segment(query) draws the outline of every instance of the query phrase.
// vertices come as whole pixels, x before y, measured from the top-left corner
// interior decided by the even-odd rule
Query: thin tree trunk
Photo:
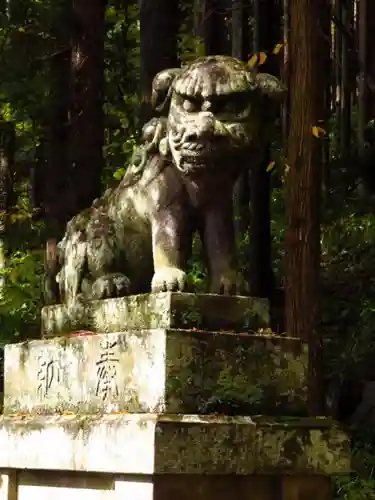
[[[249,276],[250,290],[252,295],[271,299],[274,291],[275,281],[272,266],[272,249],[270,201],[271,190],[270,177],[267,167],[270,162],[270,144],[267,144],[264,150],[262,159],[259,165],[253,165],[250,171],[250,233],[251,237],[250,250],[250,269]],[[254,4],[254,38],[253,43],[254,53],[263,51],[271,53],[276,44],[280,42],[281,35],[280,21],[281,17],[280,6],[278,0],[256,0]],[[279,70],[276,59],[269,55],[267,61],[259,70],[274,74],[278,76]]]
[[[342,0],[342,25],[345,32],[342,38],[341,50],[341,89],[340,132],[340,151],[342,159],[347,159],[350,155],[351,129],[351,95],[350,82],[349,59],[349,45],[348,34],[350,33],[351,19],[351,10],[349,0]]]
[[[289,14],[289,0],[282,0],[283,10],[283,22],[282,26],[283,30],[283,61],[281,73],[283,84],[289,89],[289,43],[289,29],[290,25]],[[284,155],[287,156],[287,148],[289,129],[290,98],[290,92],[288,92],[287,98],[283,104],[282,111],[282,132],[284,148]]]
[[[148,121],[152,116],[151,103],[151,92],[153,79],[157,73],[165,69],[179,66],[178,51],[177,43],[178,39],[178,32],[180,24],[180,15],[179,2],[175,0],[139,0],[140,20],[140,78],[141,100],[140,119],[141,125]]]
[[[50,304],[59,302],[59,293],[55,277],[57,270],[57,242],[61,237],[64,230],[65,224],[78,208],[75,201],[71,196],[75,194],[79,188],[79,184],[74,186],[74,190],[70,190],[69,179],[69,173],[73,170],[69,162],[69,130],[68,126],[69,112],[69,98],[71,54],[70,50],[65,50],[53,56],[51,63],[51,101],[50,114],[47,133],[46,158],[40,181],[43,187],[43,196],[44,214],[46,225],[45,273],[48,278],[44,284],[50,288],[44,290],[46,303]],[[60,152],[56,156],[56,151]]]
[[[106,1],[100,0],[73,0],[73,27],[71,65],[71,98],[70,121],[70,145],[71,189],[76,192],[75,211],[78,211],[90,205],[93,199],[100,195],[101,187],[100,181],[103,168],[104,120],[103,108],[104,80],[104,18]]]
[[[321,53],[320,62],[322,69],[321,75],[322,79],[321,84],[324,89],[324,97],[323,102],[324,112],[322,116],[323,121],[319,124],[326,132],[332,111],[331,107],[332,97],[332,89],[334,85],[334,76],[332,58],[332,43],[331,22],[332,10],[331,0],[320,0],[320,55]],[[323,165],[323,183],[324,193],[328,193],[330,186],[330,163],[331,159],[330,154],[330,140],[328,132],[324,139],[322,155]]]
[[[339,137],[336,145],[338,154],[340,154],[340,138],[341,116],[341,107],[342,95],[341,91],[342,85],[342,42],[343,38],[342,19],[342,4],[343,0],[334,0],[335,2],[334,8],[335,14],[335,39],[335,92],[334,92],[336,107],[336,137]]]
[[[288,227],[286,237],[286,324],[288,334],[308,341],[310,347],[309,372],[309,409],[311,414],[322,414],[324,406],[322,368],[321,358],[322,354],[319,330],[319,303],[320,237],[321,143],[313,136],[312,129],[319,121],[322,111],[318,49],[320,45],[317,20],[320,14],[318,0],[290,0],[290,59],[293,63],[290,71],[291,111],[291,118],[288,149],[288,164],[290,168],[287,178],[287,205]]]
[[[246,0],[232,0],[232,56],[244,61],[248,60],[250,49],[249,7],[246,4]],[[234,191],[235,223],[236,239],[239,241],[243,239],[245,234],[249,229],[249,194],[249,181],[248,176],[245,172],[238,180],[235,186]]]
[[[246,0],[232,0],[232,20],[231,24],[232,30],[232,56],[245,61],[249,57],[250,44],[249,9],[246,4]]]
[[[368,72],[367,65],[368,59],[367,54],[368,50],[367,11],[367,0],[361,0],[358,4],[358,49],[359,67],[358,90],[358,152],[360,160],[364,160],[365,154],[365,131],[368,119],[369,113],[367,109],[368,101],[368,89],[367,85],[368,77]]]
[[[6,236],[8,231],[9,211],[11,196],[11,191],[13,187],[12,178],[14,164],[15,132],[14,127],[10,122],[0,121],[0,274],[0,298],[2,298],[6,281],[3,273],[6,267],[6,262],[8,251],[6,241]]]
[[[50,95],[51,99],[46,137],[46,156],[45,171],[41,180],[43,191],[43,203],[50,236],[56,238],[60,237],[65,224],[76,208],[69,203],[69,172],[71,168],[69,164],[69,101],[71,53],[69,49],[58,53],[52,57],[50,69],[51,80],[51,90]],[[75,186],[76,190],[81,186]]]
[[[366,17],[367,21],[366,25],[367,39],[367,55],[366,53],[367,60],[368,80],[367,82],[369,90],[367,94],[367,108],[369,115],[367,120],[375,119],[375,2],[367,0],[367,15]],[[375,145],[375,127],[374,125],[372,139]]]
[[[228,54],[230,52],[229,47],[229,38],[226,24],[227,6],[227,0],[204,0],[204,8],[202,28],[203,37],[206,55]]]
[[[69,113],[70,83],[71,53],[69,49],[64,49],[52,56],[50,66],[50,100],[48,108],[49,113],[43,127],[42,135],[38,149],[36,165],[31,172],[31,198],[35,216],[44,218],[46,229],[44,299],[46,304],[54,304],[59,302],[59,293],[55,277],[57,270],[57,242],[61,238],[67,221],[74,213],[76,209],[75,195],[80,185],[71,189],[69,176],[73,170],[69,163],[69,129],[68,125]]]

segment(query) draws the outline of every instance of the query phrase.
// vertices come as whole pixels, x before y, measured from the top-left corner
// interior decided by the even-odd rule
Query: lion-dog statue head
[[[220,168],[229,160],[233,161],[236,151],[253,150],[261,149],[260,144],[268,139],[264,136],[265,124],[276,104],[282,100],[286,91],[278,79],[268,74],[258,73],[251,69],[243,62],[229,56],[210,56],[200,58],[180,69],[168,69],[157,74],[153,83],[152,103],[155,110],[166,116],[165,136],[160,142],[159,148],[163,155],[171,154],[177,168],[186,175],[196,175],[201,169]]]

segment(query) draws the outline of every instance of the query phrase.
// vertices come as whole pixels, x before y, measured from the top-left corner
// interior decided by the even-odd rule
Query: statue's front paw
[[[229,270],[220,274],[220,275],[213,279],[210,288],[210,293],[229,295],[246,295],[248,292],[248,285],[243,276],[240,272],[233,270]]]
[[[186,273],[180,269],[171,267],[172,268],[163,268],[156,271],[152,280],[151,289],[154,293],[160,292],[173,291],[184,291],[186,284]]]
[[[91,295],[91,300],[99,300],[109,298],[116,298],[125,296],[130,293],[130,281],[128,277],[120,273],[110,273],[112,274],[105,275],[99,278],[92,284]]]

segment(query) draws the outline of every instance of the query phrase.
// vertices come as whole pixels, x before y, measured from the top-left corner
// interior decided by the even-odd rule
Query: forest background
[[[374,0],[161,0],[0,0],[0,345],[40,336],[40,311],[43,304],[42,276],[56,266],[56,246],[68,219],[121,178],[138,139],[140,128],[151,115],[150,101],[151,81],[158,71],[185,63],[201,55],[228,54],[246,61],[251,69],[279,75],[290,91],[276,122],[276,139],[265,148],[262,165],[254,166],[239,181],[234,196],[237,214],[236,227],[242,267],[253,295],[270,299],[273,331],[304,338],[310,345],[309,413],[331,415],[349,426],[353,439],[354,473],[336,481],[337,499],[375,499],[375,418],[366,415],[372,425],[360,426],[350,419],[362,397],[364,386],[375,379],[374,355],[375,351],[375,202],[375,4]],[[196,290],[204,290],[206,272],[196,253],[191,261],[190,280]]]

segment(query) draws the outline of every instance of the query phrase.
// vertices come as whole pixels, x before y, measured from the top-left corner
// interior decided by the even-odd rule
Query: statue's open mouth
[[[211,142],[204,142],[206,143],[199,142],[183,143],[179,149],[178,149],[182,157],[187,160],[189,159],[200,158],[204,159],[209,157],[219,155],[223,145],[216,141],[215,143]]]
[[[181,157],[185,160],[189,162],[194,163],[199,159],[204,159],[210,151],[210,149],[207,145],[202,143],[197,142],[195,143],[186,143],[181,146],[180,151]]]
[[[193,154],[193,155],[197,154],[201,152],[205,149],[205,144],[197,142],[192,142],[190,143],[185,143],[181,148],[181,153],[189,155],[189,154]]]

